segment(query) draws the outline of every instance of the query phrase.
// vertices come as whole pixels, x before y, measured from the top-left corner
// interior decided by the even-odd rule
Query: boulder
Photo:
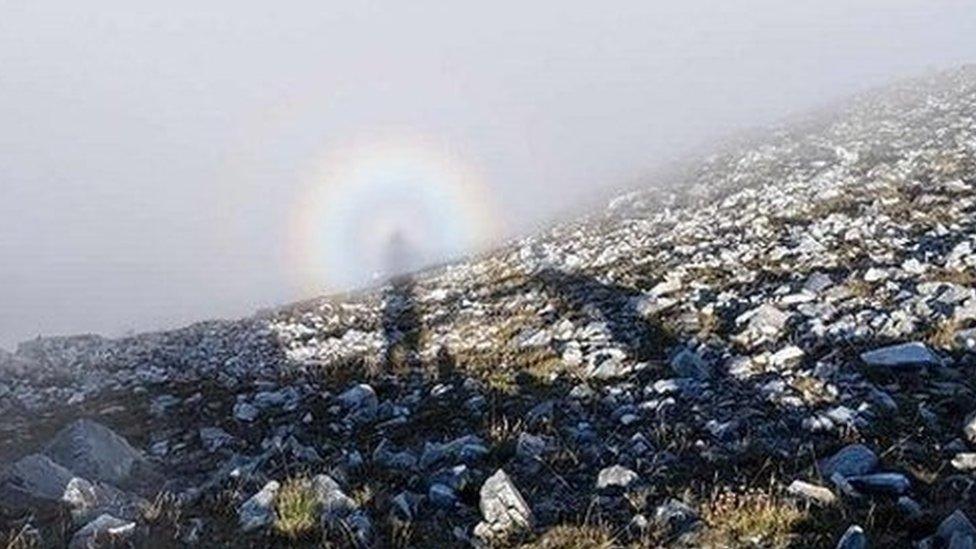
[[[124,483],[130,479],[136,467],[144,462],[142,454],[131,446],[126,440],[102,424],[86,419],[81,419],[72,423],[57,433],[43,452],[54,461],[78,476],[94,481],[99,481],[117,485]]]
[[[513,483],[504,470],[499,469],[496,473],[486,480],[480,490],[480,501],[479,506],[484,520],[475,527],[475,536],[487,540],[503,536],[519,530],[532,529],[534,522],[533,513]]]

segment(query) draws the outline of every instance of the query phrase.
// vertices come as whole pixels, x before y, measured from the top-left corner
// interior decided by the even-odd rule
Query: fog
[[[419,250],[415,264],[449,256],[536,228],[612,186],[632,181],[710,140],[743,127],[760,125],[894,79],[975,60],[976,12],[971,1],[705,1],[367,2],[308,1],[255,5],[238,2],[170,2],[5,0],[0,3],[0,347],[39,335],[92,332],[113,336],[210,318],[242,316],[263,307],[369,283],[385,238],[405,234]]]

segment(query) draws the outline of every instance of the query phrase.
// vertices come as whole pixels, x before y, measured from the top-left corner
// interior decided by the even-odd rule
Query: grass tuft
[[[715,493],[702,511],[702,516],[707,526],[704,536],[705,546],[735,547],[742,546],[787,547],[794,536],[793,531],[807,515],[796,504],[776,494],[770,490],[764,491],[753,489],[737,492],[726,489]]]
[[[276,519],[274,525],[275,531],[289,539],[299,539],[308,537],[315,531],[318,525],[318,502],[310,482],[304,478],[293,478],[286,481],[280,490],[276,499]]]
[[[525,547],[532,549],[609,549],[617,546],[615,537],[609,526],[600,524],[585,524],[581,525],[565,524],[550,528],[535,542]]]

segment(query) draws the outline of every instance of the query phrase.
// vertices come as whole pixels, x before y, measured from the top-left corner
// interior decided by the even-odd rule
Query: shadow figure
[[[399,371],[404,369],[417,367],[421,365],[419,350],[422,331],[422,322],[415,294],[415,281],[411,275],[399,275],[391,279],[389,288],[384,294],[384,306],[382,316],[382,327],[386,348],[384,362],[385,368],[389,371]]]

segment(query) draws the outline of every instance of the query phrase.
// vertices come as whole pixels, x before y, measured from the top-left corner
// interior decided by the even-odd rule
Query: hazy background
[[[310,0],[250,6],[241,1],[180,2],[87,1],[0,0],[0,347],[41,334],[97,332],[113,335],[214,317],[244,315],[258,307],[306,297],[284,256],[293,207],[314,166],[340,142],[390,134],[421,136],[477,170],[497,201],[496,218],[503,234],[525,232],[606,185],[618,185],[712,137],[743,126],[760,124],[894,78],[976,60],[976,8],[971,1],[619,1],[363,2]]]

